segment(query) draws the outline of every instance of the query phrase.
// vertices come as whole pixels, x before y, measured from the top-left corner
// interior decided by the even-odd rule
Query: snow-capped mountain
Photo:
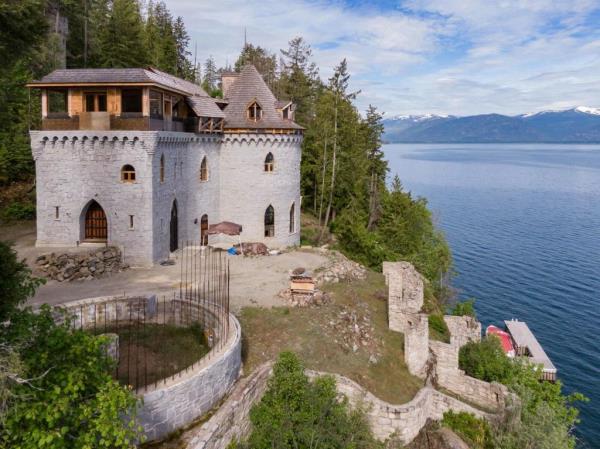
[[[449,116],[441,116],[432,114],[417,116],[398,116],[384,120],[385,130],[384,139],[389,142],[530,142],[561,142],[600,143],[600,108],[578,106],[564,110],[548,110],[514,116],[508,116],[497,114],[487,114],[463,117]]]

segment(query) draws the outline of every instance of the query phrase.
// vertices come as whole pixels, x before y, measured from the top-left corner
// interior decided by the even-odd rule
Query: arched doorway
[[[170,228],[170,251],[173,252],[178,249],[178,220],[177,201],[174,199],[171,211]]]
[[[201,218],[200,233],[200,243],[203,247],[208,245],[208,230],[209,226],[207,213],[206,215],[205,213]]]
[[[106,215],[102,207],[93,199],[88,205],[85,213],[84,232],[84,240],[91,241],[107,241],[108,228]]]

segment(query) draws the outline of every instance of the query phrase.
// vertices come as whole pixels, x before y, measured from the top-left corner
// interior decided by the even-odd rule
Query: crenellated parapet
[[[225,133],[222,137],[222,143],[235,144],[251,146],[256,145],[271,145],[275,146],[280,145],[291,145],[289,146],[300,145],[302,142],[302,135],[298,134],[284,134],[262,133]]]

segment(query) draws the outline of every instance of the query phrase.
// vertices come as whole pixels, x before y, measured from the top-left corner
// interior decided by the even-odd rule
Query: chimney
[[[239,73],[235,72],[223,72],[221,75],[221,83],[222,87],[223,97],[226,98],[230,87],[235,81],[239,75]]]

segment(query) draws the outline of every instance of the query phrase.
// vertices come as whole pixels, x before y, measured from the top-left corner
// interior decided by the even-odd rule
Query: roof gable
[[[283,119],[277,109],[280,104],[267,85],[260,74],[253,65],[245,65],[237,78],[228,89],[225,99],[228,103],[224,110],[226,119],[225,124],[225,128],[258,128],[303,129],[291,120]],[[262,115],[260,120],[255,121],[248,118],[247,109],[253,102],[257,102],[262,109]]]

